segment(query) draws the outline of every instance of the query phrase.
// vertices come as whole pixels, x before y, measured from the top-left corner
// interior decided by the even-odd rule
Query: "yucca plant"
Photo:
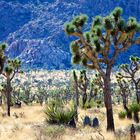
[[[130,105],[130,111],[134,113],[134,121],[137,123],[139,123],[139,116],[138,112],[140,111],[140,105],[136,103],[134,103]]]
[[[126,112],[122,111],[118,113],[118,115],[120,119],[124,119],[126,116]]]
[[[61,101],[60,102],[58,101],[50,101],[46,107],[45,112],[46,116],[46,120],[48,123],[55,124],[62,124],[69,125],[70,122],[75,118],[76,112],[73,105],[68,105]]]

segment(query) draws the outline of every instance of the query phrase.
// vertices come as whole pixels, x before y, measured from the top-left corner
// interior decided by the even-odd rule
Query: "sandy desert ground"
[[[3,117],[2,114],[2,110],[1,108],[0,121],[0,140],[129,140],[129,130],[124,132],[123,134],[119,133],[119,131],[122,130],[121,133],[128,126],[132,124],[134,122],[131,120],[126,119],[122,120],[119,120],[117,113],[117,112],[121,110],[121,106],[114,106],[114,116],[115,120],[116,132],[118,133],[116,137],[111,133],[107,133],[105,129],[106,127],[105,113],[105,109],[104,108],[98,109],[95,108],[86,110],[80,110],[79,108],[79,122],[77,123],[77,127],[76,129],[65,127],[67,126],[48,125],[45,121],[45,115],[43,111],[45,106],[41,106],[36,104],[37,105],[28,106],[24,106],[20,109],[12,108],[11,117]],[[82,125],[82,118],[86,115],[88,115],[92,117],[98,117],[100,122],[100,128],[97,130],[93,128],[89,127],[85,127],[85,129]],[[140,135],[138,132],[136,135],[138,140],[140,139]]]

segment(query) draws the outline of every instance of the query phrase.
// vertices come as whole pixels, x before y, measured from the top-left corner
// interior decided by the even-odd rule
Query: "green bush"
[[[81,97],[79,101],[80,101],[80,107],[84,109],[88,109],[91,108],[96,107],[97,103],[92,99],[91,98],[90,102],[87,100],[83,108],[82,99]]]
[[[130,110],[130,111],[136,113],[134,112],[139,112],[140,110],[140,105],[136,103],[134,103],[129,106]]]
[[[126,112],[122,111],[118,113],[118,115],[120,119],[124,119],[126,116]]]
[[[56,100],[52,100],[54,101],[51,101],[47,104],[45,109],[46,119],[48,123],[55,124],[67,124],[67,126],[69,122],[75,117],[76,113],[76,112],[73,105],[67,104],[64,103],[64,102]]]

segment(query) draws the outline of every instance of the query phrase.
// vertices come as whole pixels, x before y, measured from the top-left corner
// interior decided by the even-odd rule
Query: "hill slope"
[[[64,31],[63,26],[66,21],[71,20],[72,17],[81,13],[87,14],[90,18],[89,22],[91,22],[92,17],[96,15],[102,15],[104,16],[112,10],[117,6],[121,6],[124,10],[124,17],[128,18],[129,15],[134,16],[140,19],[139,15],[140,13],[140,0],[109,0],[111,1],[105,0],[61,0],[2,0],[0,3],[0,15],[1,19],[0,24],[0,34],[1,34],[0,38],[1,42],[6,40],[9,45],[8,50],[10,57],[20,57],[23,61],[23,65],[32,68],[42,68],[53,69],[70,68],[70,60],[69,45],[70,39],[65,35]],[[127,62],[130,54],[140,55],[140,47],[136,46],[129,49],[124,55],[120,55],[117,63]]]

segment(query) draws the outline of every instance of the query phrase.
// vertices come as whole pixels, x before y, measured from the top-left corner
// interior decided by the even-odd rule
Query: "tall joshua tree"
[[[118,77],[121,78],[127,78],[127,79],[132,81],[135,87],[137,100],[137,103],[140,103],[140,77],[138,71],[139,73],[140,67],[140,58],[136,56],[130,56],[130,64],[124,64],[120,65],[120,70],[121,68],[122,72],[118,73]]]
[[[17,59],[12,59],[14,60],[6,60],[8,61],[4,64],[6,65],[2,74],[5,78],[6,79],[6,83],[4,87],[4,92],[6,96],[7,102],[7,112],[8,116],[10,116],[10,112],[11,100],[11,95],[12,89],[11,82],[17,73],[21,72],[20,69],[21,65],[21,61]]]
[[[135,35],[139,30],[140,32],[140,26],[137,21],[134,17],[130,17],[127,22],[126,20],[121,17],[123,9],[119,8],[115,8],[109,15],[105,17],[97,16],[93,19],[93,22],[90,30],[89,31],[85,31],[84,26],[87,20],[87,16],[85,15],[76,16],[72,21],[65,24],[65,31],[67,35],[77,37],[78,39],[72,42],[70,46],[72,54],[72,62],[75,64],[79,64],[83,65],[88,68],[92,69],[96,69],[100,74],[102,76],[103,82],[104,101],[106,109],[107,119],[107,130],[109,130],[114,131],[115,129],[114,125],[113,112],[112,106],[111,91],[111,76],[112,68],[119,53],[124,51],[128,49],[131,45],[140,43],[140,38],[136,38]]]

